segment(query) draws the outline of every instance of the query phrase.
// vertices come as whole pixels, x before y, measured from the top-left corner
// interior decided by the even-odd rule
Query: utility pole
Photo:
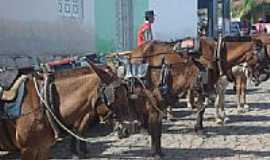
[[[218,29],[218,0],[209,0],[209,6],[208,10],[209,12],[208,16],[209,26],[209,36],[212,37],[217,37]]]
[[[223,33],[226,34],[230,34],[230,22],[231,18],[230,14],[231,10],[230,7],[231,9],[230,4],[230,0],[223,0],[222,3],[222,9],[223,25]]]

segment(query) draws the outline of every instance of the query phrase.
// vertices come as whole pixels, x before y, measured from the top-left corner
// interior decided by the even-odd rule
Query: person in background
[[[256,30],[257,34],[263,33],[267,33],[267,29],[264,23],[264,20],[261,18],[259,18],[259,21],[256,25]]]
[[[150,10],[145,12],[145,21],[141,26],[139,29],[137,37],[137,43],[138,47],[142,45],[144,42],[153,40],[152,27],[151,28],[152,22],[153,24],[155,19],[154,15],[154,11],[152,10]]]
[[[246,19],[245,18],[242,22],[241,27],[241,34],[242,36],[246,36],[250,34],[250,30],[251,26],[248,20]]]

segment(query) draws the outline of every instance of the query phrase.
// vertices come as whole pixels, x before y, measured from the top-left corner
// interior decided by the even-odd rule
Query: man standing
[[[241,35],[244,36],[248,36],[250,33],[250,24],[248,20],[246,19],[244,19],[241,24]]]
[[[139,28],[137,39],[137,43],[138,47],[142,45],[144,42],[149,41],[153,39],[152,28],[151,30],[151,25],[154,21],[154,11],[152,10],[150,10],[145,12],[145,21],[143,25]]]

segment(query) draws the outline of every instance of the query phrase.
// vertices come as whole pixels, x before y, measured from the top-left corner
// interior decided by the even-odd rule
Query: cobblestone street
[[[177,160],[181,159],[186,160],[199,160],[203,159],[208,160],[270,160],[270,105],[269,101],[270,97],[270,83],[269,81],[256,88],[249,84],[247,101],[250,105],[250,110],[249,112],[238,115],[236,111],[235,95],[233,94],[232,87],[230,86],[227,93],[226,102],[226,110],[231,120],[224,126],[217,125],[214,120],[214,108],[207,108],[205,116],[205,131],[204,135],[196,135],[193,130],[193,126],[195,122],[195,114],[185,107],[178,109],[175,108],[177,121],[164,123],[162,141],[163,152],[165,155],[164,159],[173,160]],[[109,134],[101,136],[93,136],[92,143],[88,145],[89,154],[84,159],[96,160],[127,159],[153,159],[149,157],[150,137],[145,133],[143,134],[137,134],[125,139],[119,140],[116,136]],[[69,139],[66,140],[55,145],[52,150],[51,159],[75,159],[69,151]],[[0,159],[9,159],[18,158],[17,155],[10,154],[4,155]],[[94,128],[93,132],[99,131],[102,128]]]
[[[270,91],[270,81],[269,81],[257,87],[249,84],[248,95],[247,100],[250,105],[250,110],[249,112],[238,115],[236,109],[235,96],[233,93],[231,84],[227,91],[226,101],[226,111],[231,120],[224,126],[217,125],[214,120],[214,108],[207,108],[205,115],[205,135],[196,135],[193,131],[193,126],[195,122],[195,115],[187,108],[176,109],[177,122],[164,123],[162,139],[163,152],[165,155],[164,159],[173,160],[177,160],[181,159],[188,160],[204,159],[211,160],[256,160],[260,159],[270,160]],[[136,134],[127,139],[117,140],[117,138],[110,135],[95,139],[96,143],[89,145],[90,154],[88,158],[92,160],[119,159],[147,159],[150,146],[150,137],[146,134]],[[64,151],[52,156],[55,158],[65,158],[60,156],[60,153],[66,152]],[[58,144],[59,148],[53,148],[58,149],[63,148]]]

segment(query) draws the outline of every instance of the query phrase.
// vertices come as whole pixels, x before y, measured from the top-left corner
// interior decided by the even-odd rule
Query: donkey
[[[71,130],[81,134],[86,130],[89,122],[99,117],[103,117],[107,115],[116,115],[116,119],[120,122],[124,121],[128,115],[128,94],[125,84],[112,73],[103,70],[90,63],[92,67],[65,71],[60,73],[53,73],[51,76],[53,77],[52,86],[52,94],[53,103],[49,103],[50,99],[46,101],[47,96],[42,97],[40,87],[43,83],[47,84],[45,81],[35,74],[28,74],[25,84],[26,89],[26,93],[21,106],[22,110],[22,116],[15,120],[2,120],[5,132],[8,139],[10,145],[8,146],[0,144],[1,149],[9,151],[14,150],[20,151],[22,160],[44,160],[48,159],[50,148],[56,141],[54,128],[45,112],[50,110],[48,106],[54,103],[55,108],[55,112],[49,112],[52,117],[56,120],[57,124],[65,126],[64,130],[75,135]],[[104,90],[109,90],[110,94],[108,95]],[[45,74],[40,74],[46,78]],[[47,89],[45,88],[43,92]]]
[[[228,83],[228,81],[233,81],[233,77],[231,69],[235,66],[239,64],[246,63],[250,72],[252,77],[256,77],[256,75],[262,75],[258,72],[265,62],[262,61],[268,61],[268,57],[263,60],[260,60],[259,56],[265,56],[266,54],[263,48],[260,44],[260,41],[248,41],[242,42],[235,40],[232,41],[225,41],[223,46],[221,49],[221,56],[219,62],[220,66],[218,66],[217,62],[213,61],[206,60],[206,63],[215,67],[211,67],[211,75],[210,73],[211,79],[210,84],[215,84],[216,92],[217,90],[217,95],[215,103],[217,123],[224,123],[224,121],[228,120],[225,113],[224,108],[224,101],[225,87]],[[202,54],[201,59],[208,59],[209,57],[213,57],[211,54],[215,53],[217,46],[214,40],[206,40],[206,37],[205,40],[201,39],[202,45]],[[220,113],[221,110],[221,115]]]
[[[253,70],[253,73],[258,70],[258,67],[255,68],[259,61],[258,56],[262,54],[260,50],[259,53],[256,48],[258,44],[253,41],[251,42],[226,42],[227,47],[222,48],[222,53],[223,57],[220,57],[221,62],[217,62],[214,54],[217,47],[216,41],[205,37],[200,37],[200,48],[201,55],[199,59],[195,59],[192,55],[186,54],[176,54],[172,49],[173,44],[161,42],[149,42],[134,50],[130,56],[132,61],[148,62],[150,66],[150,88],[153,90],[159,88],[161,83],[160,80],[162,76],[159,68],[159,71],[156,66],[160,66],[164,58],[168,65],[173,65],[170,69],[171,76],[167,76],[171,79],[167,81],[167,84],[170,89],[163,97],[169,96],[168,100],[175,98],[179,94],[191,89],[199,90],[199,108],[197,112],[197,118],[195,126],[195,131],[201,131],[203,128],[202,120],[206,105],[208,105],[207,97],[209,96],[209,92],[215,93],[215,88],[218,88],[227,77],[231,77],[230,71],[232,67],[247,61],[249,67]],[[222,93],[218,93],[218,96],[216,100],[216,110],[217,118],[223,121],[226,116],[222,105],[218,105],[223,103]],[[198,79],[198,77],[206,77],[200,74],[206,72],[207,72],[207,84],[195,83]],[[159,98],[163,96],[155,96]],[[221,110],[222,114],[218,111]],[[252,74],[253,77],[255,74]],[[201,103],[204,102],[204,105]],[[161,94],[160,92],[156,92]]]
[[[237,109],[238,113],[244,112],[249,110],[249,106],[246,99],[247,87],[247,81],[250,76],[249,77],[250,71],[249,71],[247,63],[244,63],[233,67],[232,70],[233,77],[234,79],[233,84],[234,82],[234,86],[233,88],[235,92],[236,90],[237,105]],[[270,40],[269,35],[259,34],[261,35],[254,35],[252,36],[252,40],[256,42],[256,41],[260,41],[262,46],[260,46],[265,48],[265,53],[268,53],[267,46],[268,45],[270,44]],[[255,86],[259,85],[260,81],[268,79],[269,74],[268,73],[264,73],[259,77],[253,77],[252,80],[254,82]],[[227,86],[225,85],[224,84],[224,89],[220,89],[225,91],[225,90]],[[224,118],[228,120],[230,119],[226,118]],[[266,66],[268,65],[267,63]]]
[[[131,51],[130,55],[127,55],[129,60],[132,65],[141,64],[143,63],[148,65],[148,74],[141,80],[136,81],[134,86],[132,87],[133,93],[141,90],[145,90],[146,96],[140,98],[135,99],[133,104],[134,108],[138,110],[139,106],[144,106],[146,107],[143,112],[138,119],[143,119],[143,126],[148,129],[149,133],[151,136],[151,151],[153,156],[159,157],[163,155],[161,148],[161,140],[162,118],[166,115],[163,108],[169,105],[174,105],[178,100],[178,95],[184,92],[190,88],[201,88],[197,84],[198,80],[198,76],[200,71],[200,64],[196,63],[193,58],[189,56],[184,54],[180,54],[176,53],[173,49],[174,43],[161,42],[157,41],[147,42],[135,49]],[[146,100],[142,99],[146,97]],[[147,96],[148,95],[154,95],[152,96]]]

